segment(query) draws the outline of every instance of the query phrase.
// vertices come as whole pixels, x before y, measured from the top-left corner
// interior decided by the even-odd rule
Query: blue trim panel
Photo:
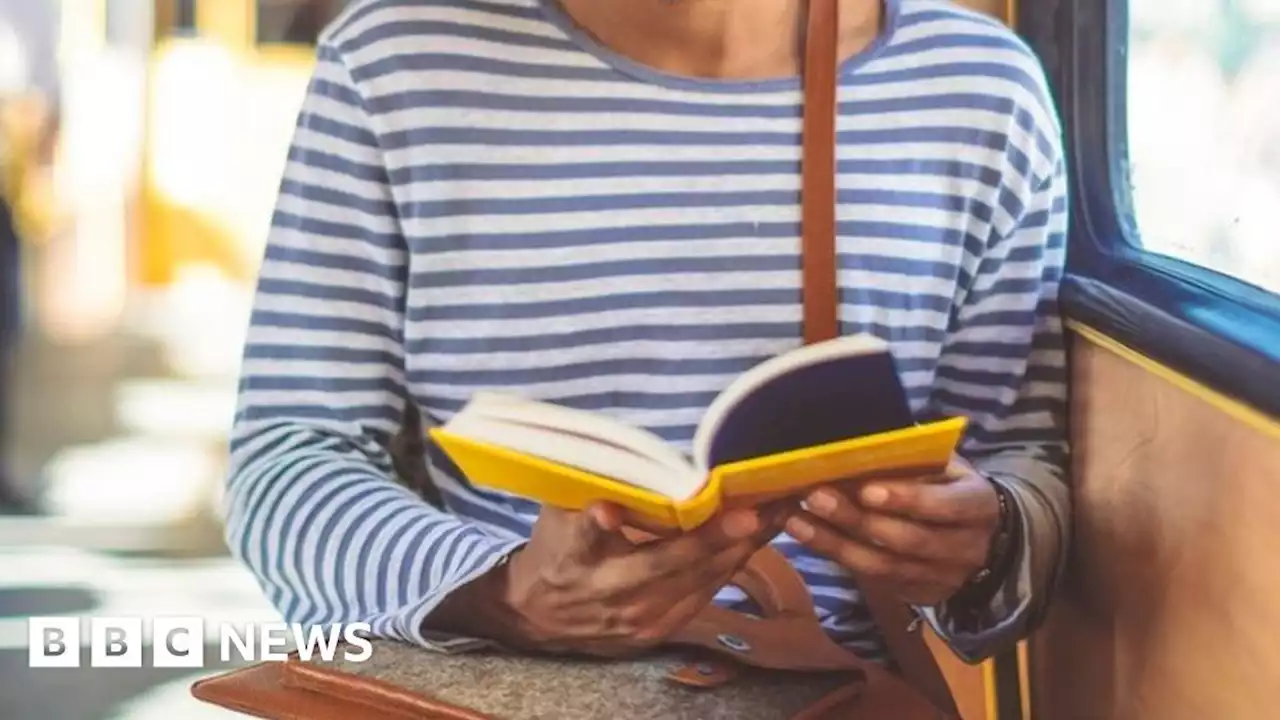
[[[1074,319],[1102,331],[1119,342],[1139,350],[1149,357],[1280,419],[1280,382],[1275,381],[1280,372],[1280,356],[1257,353],[1231,338],[1204,328],[1205,324],[1215,323],[1227,330],[1237,328],[1245,321],[1230,317],[1215,317],[1207,323],[1193,323],[1105,282],[1081,276],[1071,276],[1064,287],[1064,309]],[[1185,313],[1204,313],[1203,317],[1212,317],[1212,313],[1235,309],[1228,301],[1215,303],[1219,307],[1198,305],[1195,291],[1186,291],[1184,296],[1167,303]],[[1280,337],[1280,322],[1269,329]]]
[[[1064,120],[1073,186],[1073,215],[1063,304],[1067,313],[1172,368],[1280,418],[1280,336],[1280,295],[1190,263],[1142,251],[1133,239],[1137,238],[1127,173],[1127,122],[1125,111],[1127,48],[1127,0],[1022,0],[1020,32],[1044,61]]]

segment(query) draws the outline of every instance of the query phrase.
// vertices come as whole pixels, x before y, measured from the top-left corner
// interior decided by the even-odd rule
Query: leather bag
[[[372,656],[364,662],[300,660],[295,653],[286,662],[258,664],[199,681],[191,689],[196,698],[258,717],[279,720],[353,719],[358,718],[469,720],[616,720],[624,718],[661,718],[674,720],[986,720],[985,684],[980,667],[962,664],[909,608],[876,583],[859,581],[860,588],[891,653],[897,673],[863,659],[832,641],[817,621],[812,597],[798,573],[777,550],[766,546],[732,580],[762,611],[755,617],[716,606],[707,607],[653,655],[622,661],[535,657],[499,651],[441,654],[394,641],[374,640]],[[802,269],[805,342],[816,342],[838,335],[835,248],[835,137],[839,18],[837,0],[809,0],[804,75],[802,222]]]

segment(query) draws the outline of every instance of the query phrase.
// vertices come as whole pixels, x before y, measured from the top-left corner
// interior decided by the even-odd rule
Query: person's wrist
[[[954,605],[973,606],[984,606],[993,598],[1005,581],[1013,563],[1020,538],[1021,520],[1017,506],[1010,491],[994,480],[987,478],[996,493],[999,504],[999,520],[990,537],[986,561],[955,594],[950,602]]]
[[[513,567],[521,551],[517,551],[514,555],[474,580],[449,594],[426,619],[423,626],[424,632],[440,632],[487,640],[514,647],[521,647],[528,644],[518,594],[515,590],[519,581],[512,576],[517,570]]]

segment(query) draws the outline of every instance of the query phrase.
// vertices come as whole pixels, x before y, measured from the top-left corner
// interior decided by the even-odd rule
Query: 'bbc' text
[[[150,645],[150,668],[201,668],[211,661],[215,646],[219,663],[286,661],[292,652],[301,660],[363,662],[371,658],[370,626],[366,623],[307,625],[296,623],[270,622],[236,624],[223,622],[210,623],[199,617],[160,617],[149,619],[133,617],[31,617],[28,624],[29,668],[113,667],[118,668],[139,668],[144,666],[144,646]],[[88,663],[82,663],[83,649],[87,647]]]

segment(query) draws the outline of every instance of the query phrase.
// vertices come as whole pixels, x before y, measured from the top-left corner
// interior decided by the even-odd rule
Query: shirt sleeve
[[[1062,567],[1068,542],[1070,502],[1066,479],[1068,448],[1066,421],[1067,380],[1063,325],[1057,298],[1063,273],[1068,220],[1066,172],[1060,152],[1046,162],[1047,172],[1025,179],[1030,192],[1014,193],[1006,190],[1003,205],[1012,212],[1011,229],[993,241],[980,259],[966,298],[956,317],[936,376],[933,406],[942,413],[968,415],[972,424],[960,453],[981,473],[1008,490],[1021,523],[1020,536],[1006,579],[985,608],[952,608],[947,605],[918,609],[958,655],[972,662],[988,657],[1026,637],[1040,623]]]
[[[338,52],[323,43],[293,138],[262,265],[245,347],[231,446],[231,472],[226,488],[226,534],[231,551],[252,570],[272,602],[289,621],[310,624],[369,622],[375,636],[399,639],[442,651],[484,644],[469,638],[423,635],[423,620],[449,594],[503,562],[520,542],[431,506],[397,482],[389,446],[401,426],[409,396],[405,381],[404,334],[408,255],[377,134],[358,89]]]

